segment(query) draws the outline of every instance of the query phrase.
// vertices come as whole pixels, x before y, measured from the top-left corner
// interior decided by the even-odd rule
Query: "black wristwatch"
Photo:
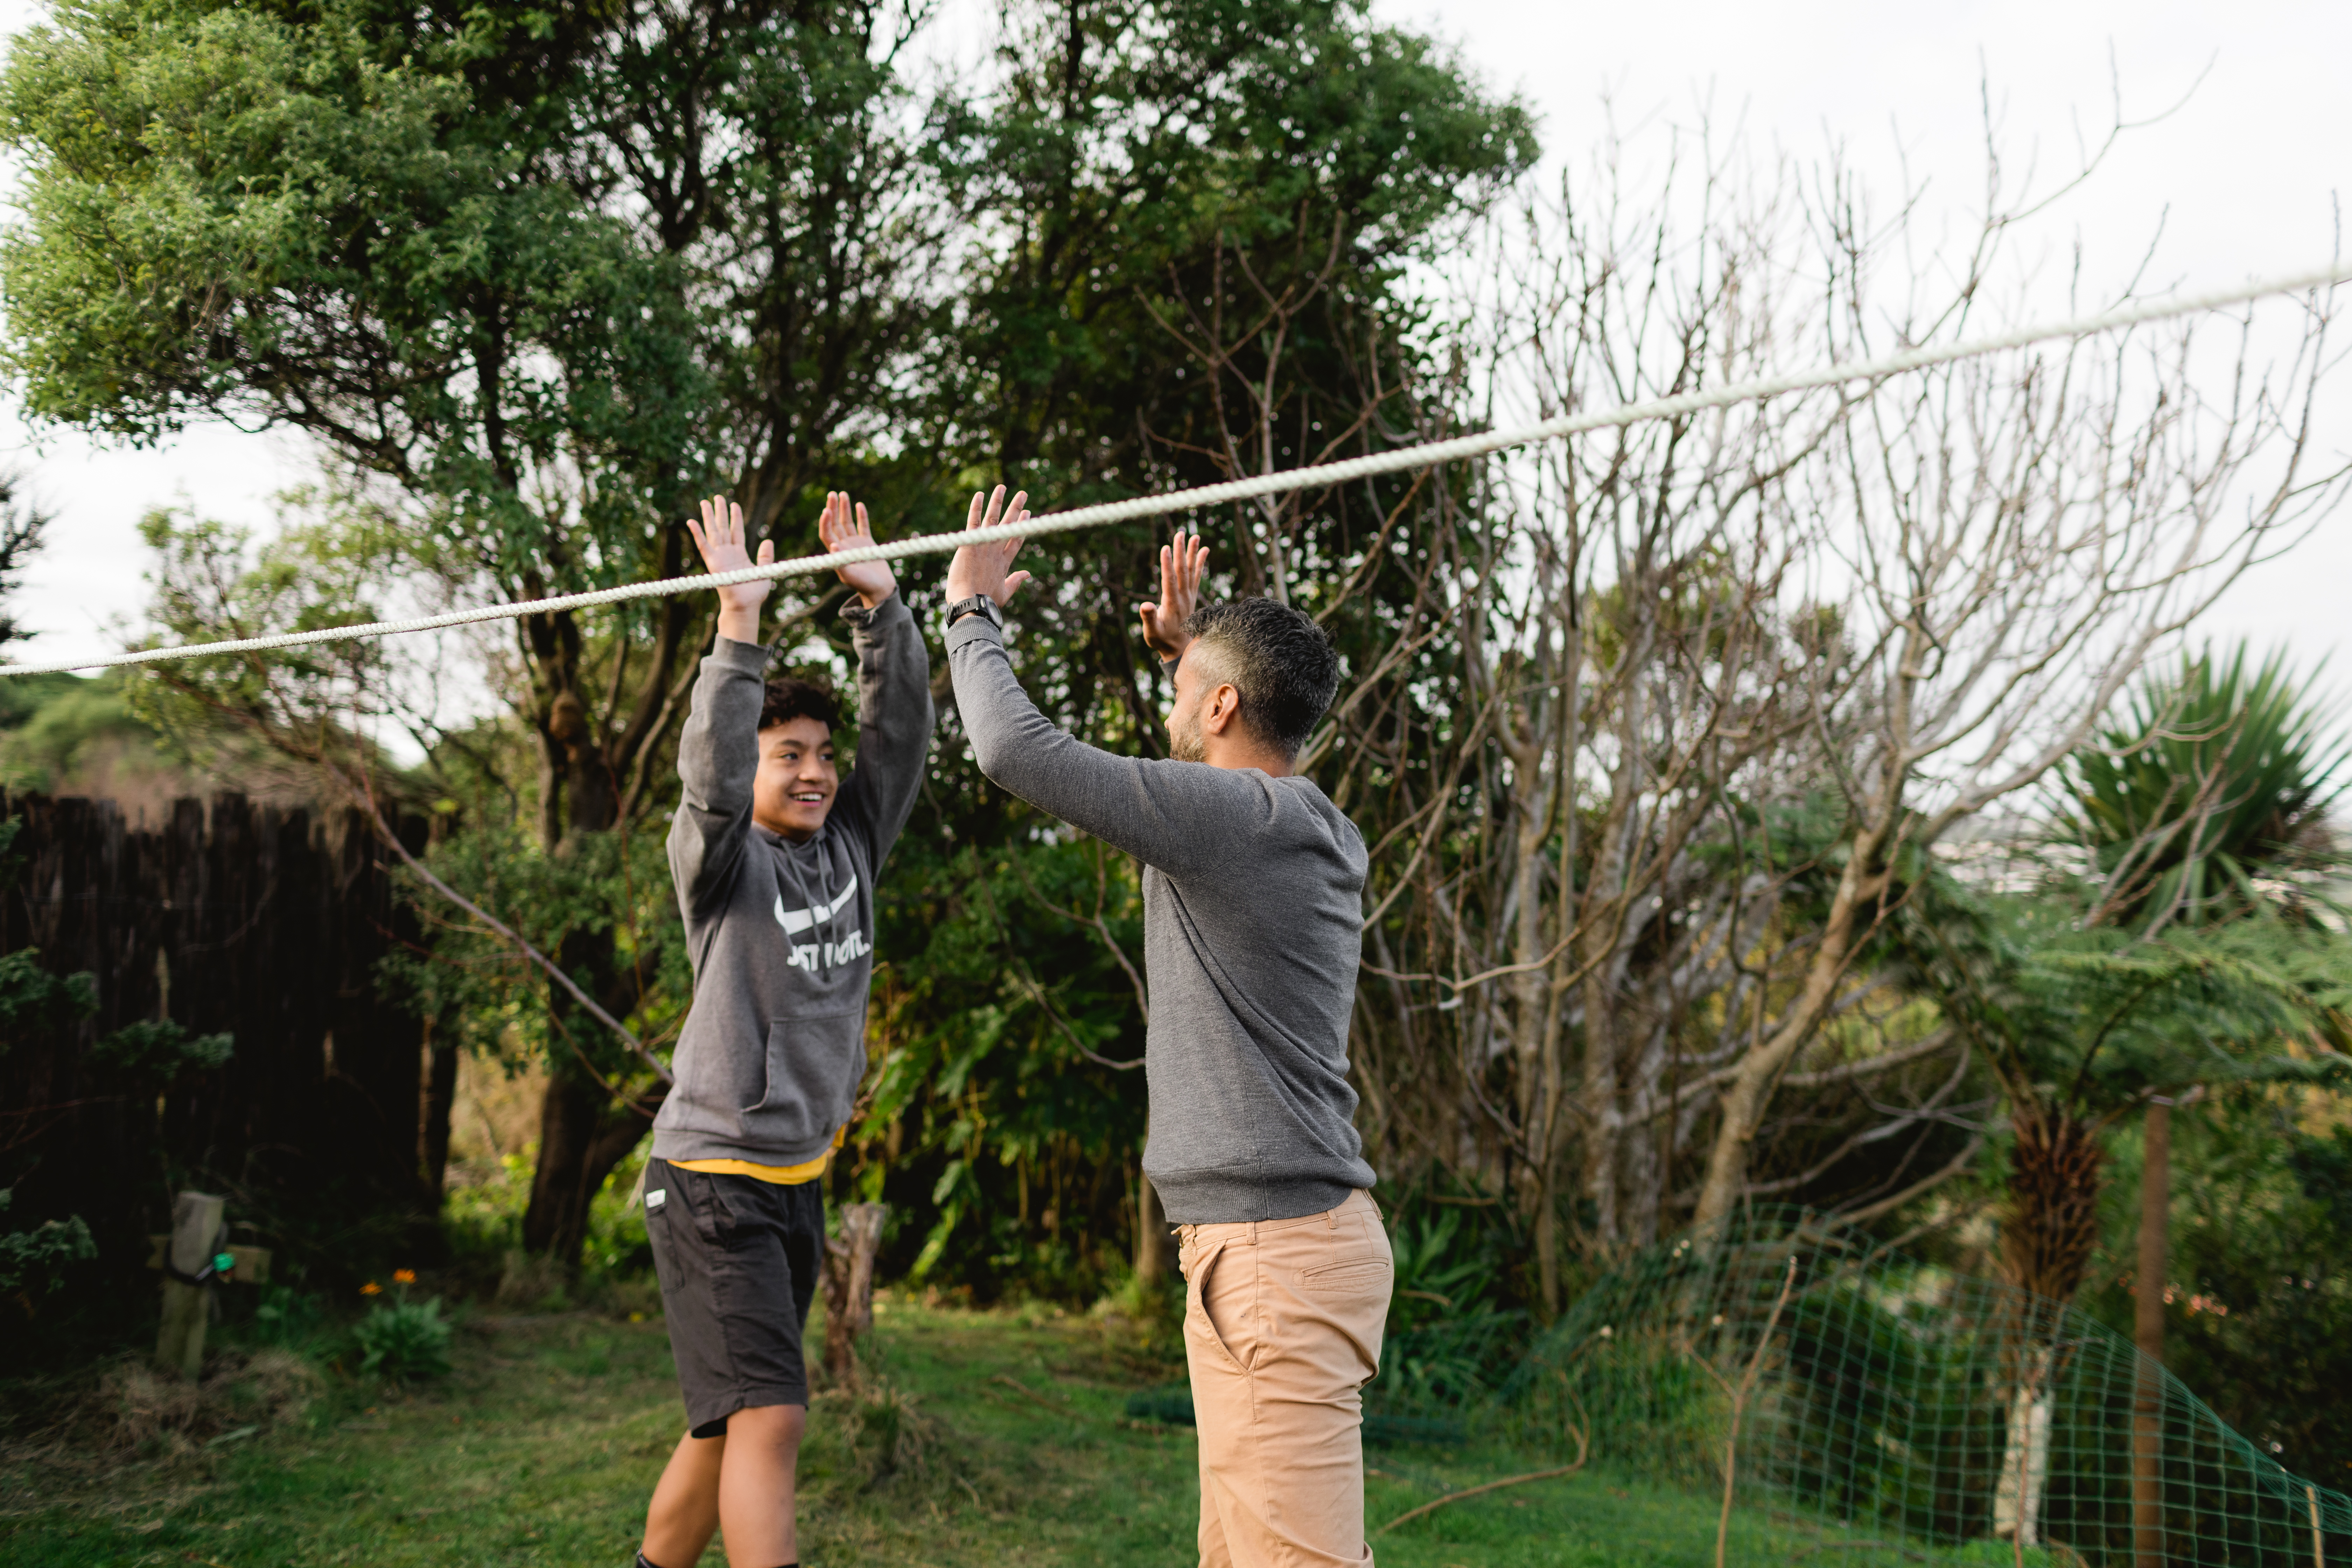
[[[945,626],[951,627],[965,616],[974,614],[982,616],[992,625],[1002,630],[1003,621],[1001,611],[990,596],[982,593],[950,604],[945,609]]]

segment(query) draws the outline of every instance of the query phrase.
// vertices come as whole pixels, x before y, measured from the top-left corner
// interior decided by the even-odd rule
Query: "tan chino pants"
[[[1372,1198],[1360,1190],[1329,1211],[1291,1219],[1181,1226],[1180,1264],[1188,1285],[1184,1334],[1199,1435],[1201,1476],[1200,1563],[1207,1568],[1368,1568],[1373,1559],[1364,1532],[1360,1391],[1377,1372],[1393,1274],[1390,1245]]]

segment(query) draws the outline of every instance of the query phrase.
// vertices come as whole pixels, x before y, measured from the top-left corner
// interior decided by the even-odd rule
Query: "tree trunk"
[[[635,1059],[623,1059],[604,1026],[551,984],[549,1003],[557,1035],[549,1044],[553,1059],[542,1100],[541,1140],[524,1224],[525,1250],[551,1256],[568,1270],[577,1268],[592,1201],[611,1172],[651,1128],[651,1117],[665,1094],[658,1084],[639,1103],[641,1110],[619,1102],[595,1074],[616,1083],[635,1068]],[[558,948],[554,958],[569,973],[587,978],[591,993],[615,1016],[626,1017],[628,991],[612,983],[615,952],[609,933],[574,931]],[[592,1070],[580,1053],[612,1063]]]
[[[437,1213],[443,1194],[461,1043],[426,1021],[425,1061],[419,1114],[418,1156],[420,1183],[427,1210]]]
[[[1549,966],[1544,963],[1543,911],[1544,847],[1552,815],[1549,793],[1535,786],[1544,752],[1532,742],[1514,749],[1518,783],[1532,797],[1521,803],[1513,889],[1514,915],[1513,964],[1519,966],[1508,984],[1513,1001],[1511,1046],[1517,1059],[1520,1119],[1529,1154],[1526,1188],[1538,1257],[1540,1300],[1547,1320],[1557,1314],[1559,1300],[1558,1238],[1555,1219],[1556,1123],[1552,1096],[1557,1089],[1557,1071],[1547,1072],[1544,1048],[1551,1007]]]
[[[829,1381],[837,1387],[850,1382],[856,1370],[855,1342],[871,1330],[875,1266],[887,1215],[887,1206],[874,1202],[848,1205],[840,1211],[840,1234],[827,1237],[823,1282],[826,1309],[824,1368]]]
[[[575,1064],[566,1062],[551,1072],[542,1100],[540,1152],[522,1230],[525,1250],[554,1258],[569,1270],[578,1268],[593,1200],[610,1173],[643,1140],[662,1097],[659,1088],[634,1104],[615,1104],[613,1096]]]
[[[2011,1283],[2060,1308],[2073,1301],[2098,1238],[2097,1208],[2105,1155],[2091,1127],[2059,1111],[2032,1112],[2021,1110],[2013,1114],[2015,1133],[2009,1208],[2002,1229],[2002,1269]]]
[[[1993,1533],[1997,1538],[2013,1540],[2021,1549],[2041,1544],[2039,1520],[2042,1495],[2047,1483],[2053,1401],[2047,1385],[2053,1360],[2050,1345],[2032,1334],[2033,1342],[2022,1349],[2010,1405],[2003,1459],[1995,1489]],[[2040,1314],[2028,1311],[2027,1321],[2037,1321]]]
[[[1137,1177],[1137,1228],[1133,1266],[1139,1284],[1155,1288],[1167,1273],[1168,1227],[1152,1184],[1139,1167]]]
[[[1879,826],[1855,832],[1850,843],[1847,861],[1799,994],[1769,1040],[1744,1054],[1720,1100],[1720,1116],[1693,1224],[1701,1227],[1718,1225],[1729,1215],[1746,1184],[1753,1142],[1761,1129],[1773,1088],[1797,1052],[1809,1041],[1832,1007],[1866,912],[1885,890],[1889,878],[1877,860],[1887,836],[1883,811]]]
[[[2162,1436],[2165,1282],[2168,1269],[2171,1101],[2158,1098],[2150,1102],[2145,1115],[2145,1151],[2136,1286],[2135,1338],[2140,1355],[2134,1414],[2132,1466],[2134,1552],[2138,1568],[2158,1568],[2166,1557],[2162,1511]]]
[[[2014,1372],[2002,1462],[1996,1491],[1994,1533],[2024,1548],[2040,1544],[2039,1512],[2047,1478],[2052,1413],[2053,1340],[2064,1310],[2076,1292],[2097,1241],[2097,1205],[2104,1153],[2091,1127],[2061,1112],[2020,1106],[2012,1112],[2015,1133],[2009,1207],[2002,1228],[2002,1273],[2021,1292],[2014,1310],[2018,1324],[2009,1352]]]

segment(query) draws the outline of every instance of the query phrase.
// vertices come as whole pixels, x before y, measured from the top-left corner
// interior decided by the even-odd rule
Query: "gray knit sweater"
[[[1197,763],[1121,757],[1085,744],[1053,726],[1027,699],[1011,668],[997,628],[977,615],[959,620],[946,637],[959,712],[983,774],[1013,795],[1125,851],[1143,864],[1146,970],[1150,1005],[1146,1057],[1152,1123],[1143,1165],[1176,1224],[1288,1218],[1328,1209],[1375,1181],[1350,1119],[1359,1099],[1347,1080],[1349,1025],[1360,954],[1360,900],[1369,860],[1355,826],[1308,780]]]
[[[824,826],[806,843],[792,843],[751,821],[766,649],[721,638],[703,663],[678,748],[683,795],[667,839],[671,869],[685,920],[695,975],[694,1003],[673,1062],[677,1081],[655,1120],[654,1155],[667,1160],[730,1158],[773,1165],[799,1164],[821,1155],[846,1120],[866,1066],[864,1025],[872,970],[875,879],[917,799],[934,723],[926,644],[902,597],[895,594],[872,613],[853,603],[843,614],[856,626],[860,724],[856,766],[843,782]]]

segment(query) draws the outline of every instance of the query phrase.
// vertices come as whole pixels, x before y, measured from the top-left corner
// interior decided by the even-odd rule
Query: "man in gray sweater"
[[[1180,1236],[1188,1294],[1184,1332],[1201,1446],[1200,1561],[1207,1568],[1316,1568],[1372,1562],[1363,1530],[1360,1390],[1376,1372],[1393,1268],[1355,1129],[1346,1048],[1359,962],[1366,848],[1354,825],[1292,764],[1337,690],[1337,657],[1320,626],[1285,605],[1253,598],[1195,609],[1207,549],[1181,533],[1161,553],[1161,599],[1140,607],[1145,639],[1173,677],[1170,761],[1121,757],[1082,743],[1048,722],[1024,693],[1004,649],[1001,608],[1029,577],[1010,569],[1018,540],[964,547],[948,574],[947,650],[961,718],[982,773],[1008,791],[1141,861],[1150,1010],[1146,1056],[1152,1127],[1143,1164]],[[970,526],[996,522],[1003,488],[985,505],[974,496]]]
[[[677,753],[683,792],[667,843],[695,973],[694,1003],[675,1058],[676,1083],[657,1116],[644,1190],[646,1222],[689,1425],[652,1498],[639,1568],[689,1568],[719,1528],[735,1568],[794,1568],[794,1468],[809,1395],[801,1341],[824,1252],[821,1179],[845,1125],[865,1066],[864,1021],[872,971],[875,880],[919,794],[934,721],[925,644],[885,562],[842,568],[859,602],[845,607],[857,657],[860,730],[856,767],[845,778],[835,768],[831,694],[801,680],[766,682],[758,621],[767,581],[722,587],[717,642],[701,668]],[[741,510],[715,497],[690,529],[709,571],[749,565]],[[827,551],[873,543],[864,509],[830,495],[818,531]]]

